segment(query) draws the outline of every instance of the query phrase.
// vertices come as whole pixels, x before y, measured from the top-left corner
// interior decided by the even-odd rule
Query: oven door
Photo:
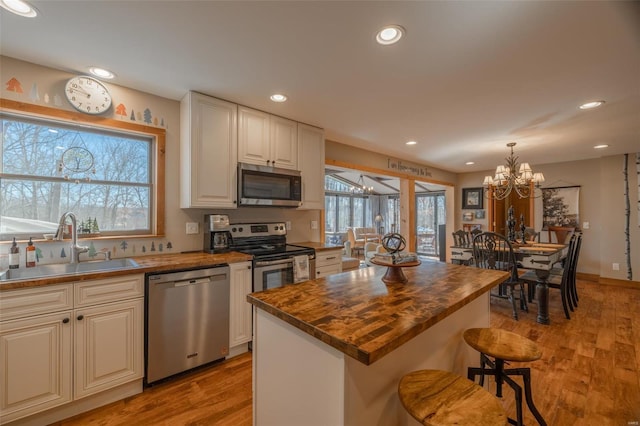
[[[262,291],[267,289],[280,287],[284,285],[293,283],[293,258],[284,258],[286,259],[270,260],[254,260],[254,266],[253,291]]]

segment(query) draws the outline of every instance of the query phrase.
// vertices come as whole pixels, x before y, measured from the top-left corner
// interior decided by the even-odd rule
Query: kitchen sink
[[[120,269],[134,269],[140,267],[134,260],[127,258],[102,261],[88,261],[77,263],[52,264],[39,266],[31,268],[10,269],[0,272],[0,281],[6,281],[22,279],[44,278],[63,275],[74,275],[86,273],[105,271]]]

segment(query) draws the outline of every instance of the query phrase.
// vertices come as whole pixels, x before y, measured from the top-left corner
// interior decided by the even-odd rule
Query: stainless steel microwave
[[[261,206],[266,207],[270,206],[281,207],[299,207],[301,203],[301,174],[299,171],[280,168],[242,163],[238,163],[238,206]]]

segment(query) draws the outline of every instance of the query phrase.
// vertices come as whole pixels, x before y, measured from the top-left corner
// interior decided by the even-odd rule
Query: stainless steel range
[[[308,272],[311,279],[315,276],[315,251],[310,248],[287,244],[286,239],[286,227],[284,223],[258,223],[232,224],[230,230],[232,238],[232,244],[230,249],[255,256],[253,262],[253,291],[260,291],[294,283],[294,260],[299,256],[308,256]]]

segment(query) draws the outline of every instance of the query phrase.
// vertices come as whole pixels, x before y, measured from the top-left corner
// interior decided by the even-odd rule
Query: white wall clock
[[[105,85],[100,81],[88,76],[77,76],[68,80],[65,87],[65,95],[70,104],[76,109],[81,112],[94,115],[103,113],[110,108],[112,101],[111,95]]]

